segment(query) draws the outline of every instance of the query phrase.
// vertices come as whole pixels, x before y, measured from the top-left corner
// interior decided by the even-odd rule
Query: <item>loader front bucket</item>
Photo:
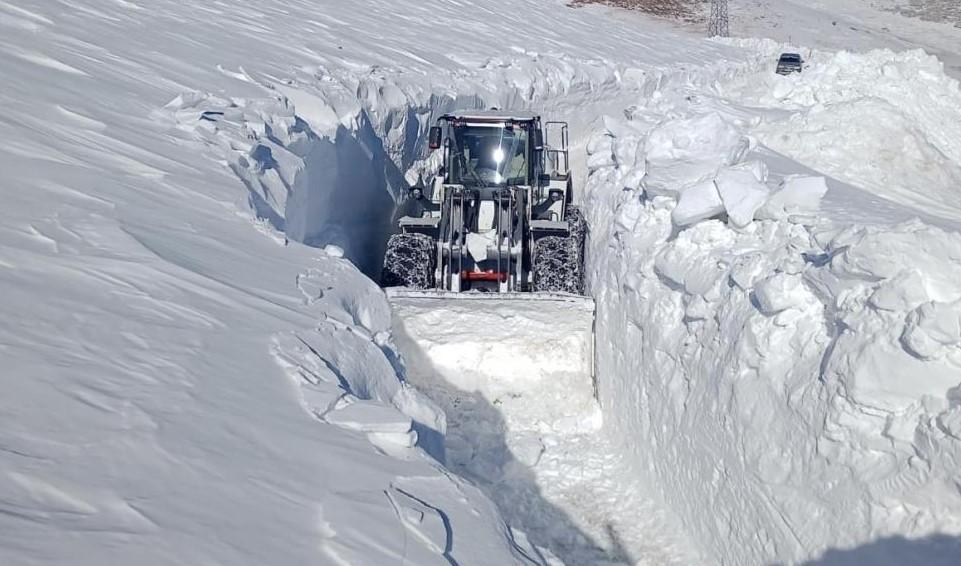
[[[573,419],[572,426],[596,412],[594,376],[594,302],[591,298],[569,295],[530,293],[464,293],[386,289],[393,313],[393,340],[403,356],[408,380],[418,386],[433,387],[442,382],[445,387],[469,394],[480,394],[494,405],[506,403],[531,403],[532,417],[545,420],[553,427]]]

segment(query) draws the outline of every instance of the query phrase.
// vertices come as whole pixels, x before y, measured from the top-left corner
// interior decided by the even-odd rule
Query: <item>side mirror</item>
[[[543,148],[544,143],[542,130],[538,129],[534,129],[532,133],[533,133],[533,141],[535,149],[539,149]]]
[[[437,126],[432,126],[429,131],[429,148],[433,150],[441,148],[442,142],[442,131],[441,127]]]

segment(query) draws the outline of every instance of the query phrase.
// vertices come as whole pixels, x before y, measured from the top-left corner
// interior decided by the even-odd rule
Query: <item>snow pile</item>
[[[723,215],[733,227],[745,228],[756,218],[785,218],[792,215],[810,214],[817,211],[821,199],[828,191],[823,178],[797,175],[769,175],[768,167],[755,150],[755,142],[736,125],[715,111],[665,120],[642,134],[644,126],[610,124],[593,138],[587,148],[590,155],[588,162],[597,179],[643,193],[648,199],[667,195],[678,201],[672,212],[673,223],[680,228]]]
[[[921,400],[935,413],[948,408],[945,394],[960,383],[957,362],[961,360],[961,330],[958,307],[961,291],[957,284],[961,271],[961,237],[935,230],[916,222],[900,226],[895,232],[877,228],[849,229],[833,238],[829,246],[833,278],[816,277],[816,283],[838,297],[839,322],[851,331],[839,337],[839,345],[845,345],[846,356],[836,356],[841,368],[827,367],[839,376],[840,384],[855,403],[883,411],[903,413]],[[871,285],[854,285],[837,281],[876,281]],[[957,436],[957,431],[946,429],[947,433]],[[899,439],[911,442],[912,436]],[[896,428],[887,435],[895,436]]]
[[[902,204],[915,207],[949,219],[961,219],[961,90],[958,81],[945,75],[943,62],[919,50],[896,53],[886,50],[877,50],[859,54],[846,52],[806,54],[805,72],[785,77],[771,73],[765,68],[755,76],[745,75],[717,84],[716,93],[745,107],[766,109],[749,131],[768,147],[824,172]],[[783,46],[760,44],[772,62]]]
[[[593,171],[588,184],[590,287],[598,302],[597,375],[605,426],[639,466],[646,469],[688,530],[720,563],[747,564],[806,560],[831,547],[849,548],[879,537],[900,534],[914,538],[934,533],[961,534],[961,438],[956,427],[961,415],[961,350],[957,279],[961,265],[961,236],[917,221],[880,227],[838,225],[818,213],[817,205],[834,181],[810,175],[796,176],[784,159],[753,143],[747,133],[756,122],[749,111],[665,89],[647,106],[634,107],[627,122],[611,120],[591,143]],[[950,564],[958,549],[930,557]]]

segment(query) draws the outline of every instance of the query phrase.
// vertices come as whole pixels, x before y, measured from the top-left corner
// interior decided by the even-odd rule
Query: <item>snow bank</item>
[[[428,163],[420,162],[426,127],[444,110],[490,106],[567,108],[608,98],[645,95],[645,101],[628,109],[631,121],[606,120],[604,130],[587,142],[591,176],[592,284],[599,301],[599,374],[615,377],[598,384],[612,438],[646,468],[708,556],[729,564],[805,559],[830,546],[850,546],[886,534],[958,533],[957,458],[957,383],[951,383],[957,351],[956,298],[918,293],[917,281],[939,280],[944,258],[953,258],[954,235],[912,223],[872,234],[827,227],[817,221],[818,204],[834,185],[822,177],[781,170],[760,142],[850,181],[863,182],[865,169],[846,174],[831,164],[860,161],[873,171],[898,172],[900,150],[947,174],[911,170],[910,179],[946,186],[953,180],[951,131],[922,114],[892,114],[898,88],[915,96],[913,108],[935,107],[951,114],[955,87],[934,70],[910,76],[935,88],[931,100],[898,73],[860,75],[849,85],[843,79],[868,60],[838,59],[831,72],[772,78],[764,64],[694,74],[645,73],[610,61],[517,51],[493,57],[461,54],[463,68],[425,74],[407,69],[322,64],[293,70],[285,79],[263,73],[252,79],[268,96],[223,101],[206,95],[170,106],[181,126],[215,145],[246,183],[256,213],[295,240],[337,247],[369,272],[375,270],[391,203]],[[415,433],[431,436],[446,427],[429,403],[407,401],[402,385],[370,390],[351,382],[314,393],[320,371],[307,373],[303,406],[334,423],[363,435],[384,452],[406,450]],[[947,242],[927,260],[907,251],[893,257],[909,267],[902,274],[871,267],[856,275],[845,262],[844,254],[883,255],[872,239],[886,233],[906,247],[932,241]],[[895,140],[899,132],[913,135],[889,152],[867,144],[844,156],[836,123],[862,126],[858,140]],[[510,459],[467,458],[466,472],[498,484]],[[516,520],[534,525],[545,518],[524,511],[529,498],[508,490],[498,502]],[[542,455],[543,445],[524,434],[510,437],[510,452],[530,466]],[[798,133],[798,141],[778,145],[771,123]],[[791,116],[799,111],[816,117],[791,130]],[[877,131],[878,115],[899,126],[888,132]],[[887,106],[879,109],[870,99],[887,88]],[[322,326],[310,345],[333,340]],[[198,121],[219,123],[211,132],[195,126]],[[365,210],[353,206],[359,197],[374,203]],[[887,195],[888,181],[868,185]],[[896,59],[902,55],[874,54],[874,61]],[[904,374],[923,376],[905,385]],[[850,98],[822,99],[853,92]]]
[[[439,115],[453,110],[489,107],[536,108],[634,99],[635,93],[667,79],[667,73],[645,73],[610,61],[556,53],[542,54],[515,49],[513,53],[471,60],[468,68],[434,68],[429,75],[396,68],[323,65],[294,69],[288,76],[242,71],[241,76],[256,95],[228,97],[195,91],[179,94],[157,115],[191,140],[207,146],[206,156],[224,161],[247,189],[246,204],[264,232],[282,241],[299,241],[333,250],[371,275],[377,275],[395,202],[411,182],[438,165],[436,159],[424,158],[427,130]],[[524,534],[513,528],[505,551],[551,561],[547,547],[570,556],[574,563],[604,557],[619,560],[620,539],[578,516],[575,524],[551,503],[544,503],[538,486],[514,462],[514,454],[524,462],[564,460],[564,470],[581,459],[557,437],[580,433],[598,452],[590,457],[594,473],[601,474],[612,455],[587,439],[599,425],[590,382],[592,356],[583,347],[591,324],[577,316],[576,332],[554,341],[529,340],[554,315],[537,310],[493,321],[509,327],[513,341],[504,349],[504,333],[488,335],[495,341],[480,340],[465,359],[485,367],[463,372],[465,352],[449,353],[443,374],[468,391],[480,390],[512,416],[509,436],[481,409],[482,420],[453,408],[458,419],[453,440],[443,438],[449,427],[441,411],[390,375],[373,343],[390,352],[391,342],[364,321],[379,316],[376,307],[353,322],[368,329],[360,332],[322,323],[313,331],[282,335],[275,340],[274,354],[299,386],[302,408],[323,421],[360,434],[383,452],[403,459],[415,444],[443,461],[445,448],[455,453],[455,467],[481,483],[513,527],[531,530],[533,545],[521,548]],[[590,489],[610,499],[611,481],[596,488],[580,480],[550,488],[562,494]],[[638,524],[637,516],[650,502],[627,489],[622,498],[636,509],[623,514]],[[409,367],[403,370],[396,359],[394,370],[414,374],[420,370],[414,348],[404,348]],[[516,393],[518,381],[537,393],[536,404]],[[583,533],[608,539],[613,558]],[[416,311],[403,320],[431,320],[431,312]],[[492,381],[489,366],[514,368]],[[445,360],[443,344],[431,351],[434,358]],[[506,435],[510,452],[498,450]],[[632,539],[631,546],[643,548],[649,543]],[[587,121],[594,117],[578,114],[570,118]],[[604,509],[591,509],[591,514],[609,515]],[[438,332],[428,324],[415,330]],[[682,81],[689,71],[674,72]],[[444,314],[457,321],[457,311]],[[440,498],[435,504],[455,505]]]
[[[921,537],[934,533],[961,534],[961,437],[957,433],[961,379],[957,271],[961,266],[961,236],[917,221],[881,227],[835,225],[816,208],[829,189],[823,177],[793,175],[749,136],[757,122],[747,111],[696,101],[689,95],[635,107],[628,123],[609,122],[591,147],[595,166],[588,183],[590,288],[597,301],[598,388],[608,431],[651,477],[707,554],[728,565],[808,560],[828,548],[849,548],[886,535]],[[641,147],[633,159],[611,158],[612,147]]]

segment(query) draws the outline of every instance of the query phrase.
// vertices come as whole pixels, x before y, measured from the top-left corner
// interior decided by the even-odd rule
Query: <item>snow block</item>
[[[828,188],[823,177],[799,176],[785,177],[781,188],[773,194],[763,207],[760,217],[771,219],[786,219],[793,214],[809,214],[815,212],[819,209],[821,200],[827,192]]]
[[[686,188],[714,178],[720,169],[739,161],[750,145],[737,129],[715,112],[694,118],[671,120],[660,125],[650,132],[645,145],[647,176],[645,180],[645,188],[650,194],[676,196]]]
[[[325,421],[347,429],[368,432],[405,433],[411,430],[412,420],[394,408],[375,402],[358,400],[325,415]]]
[[[893,278],[882,282],[874,292],[869,299],[870,304],[876,308],[896,312],[907,312],[930,300],[925,288],[924,281],[919,271],[913,269],[904,271]]]
[[[482,294],[439,294],[405,295],[394,294],[389,298],[394,314],[393,340],[403,354],[408,376],[415,382],[419,376],[439,376],[462,391],[479,393],[490,402],[498,404],[519,403],[528,408],[532,418],[536,416],[547,423],[559,423],[565,417],[578,417],[593,411],[593,301],[579,297],[537,300],[536,295],[520,294],[512,298]]]
[[[754,295],[759,310],[766,315],[774,315],[791,308],[803,306],[811,300],[816,300],[805,287],[800,277],[783,273],[779,273],[757,284],[754,291]]]
[[[685,190],[681,195],[676,208],[672,211],[672,218],[675,225],[680,226],[687,226],[716,216],[726,211],[725,207],[715,182],[711,180],[693,186]]]
[[[739,228],[745,227],[753,221],[755,213],[766,201],[769,195],[769,189],[758,177],[754,168],[749,165],[745,167],[724,169],[715,180],[715,184],[731,224]]]
[[[909,314],[902,339],[907,350],[914,355],[925,360],[935,360],[944,358],[950,351],[958,351],[961,344],[961,300],[953,303],[945,303],[929,302],[920,306]],[[961,374],[957,380],[961,384]]]

